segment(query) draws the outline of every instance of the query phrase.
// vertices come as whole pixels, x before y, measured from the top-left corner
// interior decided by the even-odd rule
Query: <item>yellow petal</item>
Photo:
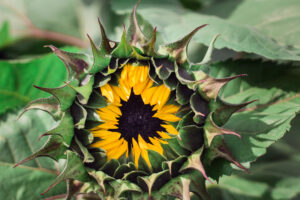
[[[115,112],[111,109],[108,109],[112,106],[108,105],[110,106],[107,106],[103,108],[99,109],[97,113],[100,115],[100,113],[104,115],[108,115],[112,117],[118,117],[119,115],[119,114]]]
[[[161,138],[165,139],[169,139],[172,137],[166,133],[162,131],[157,131],[157,135],[158,133],[161,137]]]
[[[118,119],[116,117],[118,116],[116,114],[112,115],[105,113],[101,111],[96,110],[96,111],[99,116],[101,120],[106,121],[118,121]]]
[[[154,105],[157,104],[160,97],[163,96],[163,93],[162,93],[164,89],[163,87],[165,86],[161,85],[157,87],[155,87],[156,89],[150,101],[150,105]]]
[[[129,98],[131,93],[131,88],[127,85],[125,81],[123,81],[119,80],[119,82],[120,88],[122,92],[126,97],[126,102]]]
[[[127,81],[127,79],[128,75],[127,77],[128,71],[128,65],[125,65],[122,70],[121,74],[121,78],[123,81]]]
[[[164,144],[168,144],[168,142],[162,139],[154,138],[157,139],[160,143]]]
[[[123,92],[120,87],[116,86],[111,86],[115,94],[116,93],[123,101],[127,101],[128,99],[126,94],[124,93]]]
[[[102,148],[100,147],[104,146],[108,144],[111,144],[117,142],[119,140],[119,136],[115,135],[112,136],[108,137],[106,137],[106,138],[102,140],[92,144],[91,146],[94,147],[98,147]],[[101,138],[103,138],[102,136]]]
[[[114,96],[114,101],[112,103],[116,105],[119,105],[120,103],[120,96],[112,89]]]
[[[96,131],[93,131],[92,133],[95,137],[99,137],[103,139],[109,138],[113,138],[117,139],[121,136],[120,133],[106,130],[100,130]]]
[[[159,105],[159,109],[160,108],[165,105],[165,104],[168,100],[171,92],[169,88],[168,88],[164,85],[162,85],[163,89],[162,88],[161,94],[157,100],[157,104]]]
[[[124,142],[123,144],[118,147],[120,148],[116,148],[115,151],[112,151],[107,153],[108,159],[119,159],[128,149],[127,144],[126,146]]]
[[[143,71],[143,66],[138,66],[137,68],[136,66],[136,71],[135,76],[136,80],[136,84],[141,82],[140,79],[141,75]]]
[[[138,138],[138,140],[141,151],[141,154],[144,160],[145,160],[149,167],[151,167],[150,160],[149,162],[148,151],[147,153],[148,146],[147,144],[141,136],[139,133]]]
[[[149,137],[149,141],[150,140],[152,144],[148,144],[149,149],[153,150],[157,152],[162,155],[163,155],[163,148],[161,146],[161,142],[160,144],[159,140],[155,139],[156,138]]]
[[[174,122],[176,122],[180,120],[180,118],[172,114],[166,114],[156,113],[152,116],[155,117],[156,117],[165,121]]]
[[[120,139],[113,141],[115,142],[105,144],[100,147],[104,149],[107,151],[107,152],[111,150],[112,151],[115,149],[119,149],[119,148],[122,144],[124,142],[124,138],[120,138]]]
[[[144,104],[149,104],[151,100],[154,93],[157,89],[156,87],[150,87],[152,88],[147,88],[143,91],[141,95],[143,100]]]
[[[128,152],[129,154],[128,150],[129,151],[128,147],[128,143],[125,139],[123,144],[126,148],[126,158],[128,158]]]
[[[117,122],[105,121],[107,122],[105,122],[102,124],[94,128],[90,129],[90,131],[94,131],[106,129],[108,130],[109,129],[117,129],[118,127],[116,126]]]
[[[110,103],[113,103],[114,99],[114,97],[112,89],[109,84],[107,84],[101,87],[100,88],[102,96],[105,96]]]
[[[140,82],[143,82],[147,80],[148,79],[149,79],[148,75],[149,67],[147,66],[143,66],[142,68],[142,72],[140,78]]]
[[[136,81],[135,77],[136,71],[137,71],[135,66],[130,65],[129,67],[128,74],[128,80],[130,88],[134,86],[132,85],[134,85]]]
[[[168,124],[162,124],[161,126],[165,128],[168,133],[174,135],[178,135],[179,133],[176,129],[176,127],[175,129],[172,125]]]
[[[138,169],[138,162],[140,155],[141,151],[139,146],[134,138],[132,140],[133,147],[132,148],[134,159],[135,165]]]
[[[119,107],[118,107],[113,104],[110,105],[106,106],[108,107],[104,107],[116,114],[120,116],[121,114],[122,116],[122,113]]]
[[[157,104],[153,107],[152,111],[154,111],[158,110],[159,109],[159,105]],[[157,112],[158,112],[159,111],[157,111]]]
[[[143,92],[146,87],[150,85],[150,84],[148,83],[153,81],[149,79],[143,82],[141,82],[137,84],[133,87],[133,90],[135,95],[139,95]]]
[[[178,111],[180,107],[172,104],[168,105],[164,105],[160,110],[157,111],[160,113],[165,114],[170,113],[168,114],[177,113],[177,111]]]

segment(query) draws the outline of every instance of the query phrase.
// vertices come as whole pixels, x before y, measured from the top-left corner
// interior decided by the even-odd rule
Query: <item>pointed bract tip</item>
[[[32,86],[40,90],[43,90],[43,88],[36,85],[34,85]]]
[[[19,162],[17,163],[12,167],[15,168],[22,164],[23,163]]]
[[[190,41],[197,32],[204,27],[208,25],[207,24],[203,24],[203,25],[197,27],[188,34],[186,35],[182,38],[177,41],[167,44],[160,46],[158,53],[165,55],[165,54],[169,54],[170,57],[175,60],[179,63],[182,64],[186,62],[187,62],[187,48]]]
[[[90,42],[92,49],[93,51],[94,49],[98,50],[96,47],[95,43],[94,42],[88,33],[87,36]]]
[[[205,174],[207,173],[201,175],[203,175],[203,176],[209,183],[214,184],[214,182]]]
[[[98,23],[100,28],[101,34],[102,37],[106,37],[105,30],[101,21],[99,17],[98,18]]]
[[[134,7],[132,12],[134,12],[135,13],[137,9],[137,8],[139,5],[141,1],[142,0],[137,0],[137,2]]]
[[[197,27],[186,36],[180,40],[186,40],[185,44],[186,43],[187,44],[194,35],[195,34],[201,29],[207,26],[209,24],[204,24],[202,25]]]
[[[212,118],[212,115],[210,115],[210,121],[211,123],[215,128],[220,130],[222,134],[230,135],[234,135],[238,137],[240,138],[238,139],[241,139],[241,135],[233,131],[219,127],[217,124],[216,125]]]
[[[197,31],[202,28],[206,27],[208,24],[204,24],[202,25],[197,27],[195,30],[197,30]]]
[[[207,26],[209,24],[204,24],[202,25],[197,27],[186,36],[181,40],[185,40],[186,38],[186,43],[188,43],[193,36],[201,29]]]
[[[243,103],[244,106],[242,107],[244,107],[254,102],[258,101],[258,99],[254,99],[256,100],[253,100]],[[241,112],[246,111],[249,109],[247,108],[242,108],[240,109],[236,112]]]
[[[249,170],[236,160],[234,158],[232,154],[224,142],[223,144],[216,149],[218,155],[223,158],[231,162],[238,167],[244,171],[249,174],[251,174],[251,172]]]
[[[244,171],[249,174],[251,174],[251,172],[240,163],[235,160],[232,160],[231,162],[238,167]]]
[[[25,106],[25,108],[23,110],[18,116],[16,120],[17,121],[22,117],[27,110]]]
[[[15,168],[30,160],[31,160],[36,156],[32,155],[27,158],[17,163],[12,167]]]
[[[40,194],[42,196],[45,195],[48,191],[50,191],[54,186],[52,187],[51,186],[45,190],[43,193]],[[51,187],[51,188],[50,187]]]
[[[46,88],[35,85],[32,86],[35,87],[35,88],[45,92],[53,94],[51,92],[52,88]]]
[[[244,77],[249,75],[247,74],[240,74],[238,75],[234,76],[236,77]]]
[[[103,27],[102,23],[99,17],[98,18],[98,25],[99,23],[101,30]]]
[[[42,47],[46,48],[50,48],[53,52],[55,52],[59,49],[57,48],[53,45],[45,45]]]
[[[92,40],[89,34],[87,34],[88,39],[91,41]]]
[[[38,141],[40,141],[42,137],[50,135],[49,133],[45,133],[43,134],[38,137]]]

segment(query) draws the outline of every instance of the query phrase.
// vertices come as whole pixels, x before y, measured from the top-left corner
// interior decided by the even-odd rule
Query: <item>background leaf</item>
[[[57,165],[49,158],[40,158],[30,161],[25,164],[13,169],[13,166],[18,162],[32,154],[40,148],[45,141],[46,137],[39,141],[37,140],[39,135],[53,127],[54,123],[50,116],[46,113],[41,111],[28,111],[17,121],[18,112],[7,113],[0,118],[0,167],[0,199],[10,199],[21,200],[28,199],[37,200],[42,199],[40,195],[55,179],[58,173]],[[61,183],[44,196],[50,196],[65,193],[66,189],[65,184]]]
[[[300,175],[299,171],[300,161],[299,153],[300,151],[298,143],[300,137],[299,133],[300,115],[293,120],[291,130],[285,135],[283,139],[273,145],[268,149],[268,153],[256,161],[251,168],[251,173],[250,175],[236,171],[234,176],[228,177],[227,176],[221,177],[219,185],[212,185],[207,188],[213,200],[222,199],[226,200],[236,199],[255,200],[265,199],[276,200],[298,200],[300,197],[300,189],[299,185]],[[248,187],[240,190],[240,188],[244,186]]]
[[[291,60],[300,61],[300,49],[296,48],[292,49],[284,44],[280,43],[257,29],[256,27],[250,26],[245,26],[244,24],[234,23],[228,20],[222,19],[215,16],[206,15],[195,12],[188,11],[184,9],[178,3],[168,0],[164,1],[143,1],[139,7],[138,12],[154,26],[158,27],[158,32],[160,32],[164,40],[167,42],[175,41],[184,36],[188,32],[193,30],[194,28],[203,24],[210,24],[206,28],[200,31],[194,37],[194,41],[204,44],[208,46],[213,37],[218,34],[222,34],[215,43],[215,47],[219,49],[224,48],[228,48],[240,52],[254,53],[269,59]],[[134,0],[131,0],[132,4],[126,3],[121,0],[116,0],[111,2],[113,9],[118,13],[123,14],[129,12],[135,2]],[[248,19],[251,18],[255,18],[254,13],[249,11]],[[258,6],[254,2],[251,7],[254,9]],[[278,9],[281,7],[278,4]],[[289,34],[295,34],[292,32]],[[292,35],[287,36],[292,37]]]
[[[254,161],[259,157],[266,153],[266,149],[282,137],[291,127],[290,122],[300,110],[299,78],[300,72],[297,67],[285,65],[277,65],[271,62],[264,62],[247,60],[241,61],[232,61],[227,61],[216,64],[211,67],[211,75],[218,77],[226,77],[239,74],[248,74],[248,77],[234,80],[228,83],[224,88],[221,97],[226,101],[232,103],[239,103],[251,100],[258,99],[255,103],[250,104],[246,109],[233,115],[225,125],[225,127],[242,135],[242,139],[228,135],[224,137],[228,146],[236,159],[245,164]],[[228,162],[221,167],[209,169],[211,173],[217,176],[223,174],[230,174],[232,170]]]
[[[0,28],[0,47],[8,43],[11,39],[9,31],[11,30],[9,30],[9,26],[8,22],[4,22]]]
[[[280,1],[282,0],[237,0],[226,0],[221,2],[215,1],[208,6],[200,10],[206,14],[215,15],[228,20],[233,23],[238,24],[242,24],[254,27],[262,33],[274,39],[279,43],[283,45],[288,45],[292,48],[300,49],[300,38],[298,37],[300,32],[300,27],[297,25],[300,19],[300,2],[296,0]],[[255,17],[252,16],[255,12]]]
[[[72,36],[81,37],[80,27],[79,20],[77,12],[78,12],[77,8],[80,1],[76,0],[66,0],[62,1],[58,0],[47,1],[31,0],[25,0],[24,3],[26,12],[29,18],[35,26],[45,30],[49,30],[67,34]]]
[[[35,85],[42,87],[57,87],[61,85],[66,79],[66,70],[64,65],[62,61],[52,53],[51,54],[34,60],[27,61],[21,62],[23,61],[0,61],[0,103],[1,105],[0,110],[0,114],[4,113],[6,110],[18,107],[24,106],[32,100],[38,98],[46,97],[50,95],[37,89],[32,86]],[[71,51],[76,51],[76,48],[67,48]]]

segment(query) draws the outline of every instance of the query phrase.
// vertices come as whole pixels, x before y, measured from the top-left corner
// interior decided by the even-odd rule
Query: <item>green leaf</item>
[[[11,40],[10,31],[9,25],[8,22],[4,22],[0,28],[0,47],[6,44]]]
[[[222,34],[215,43],[215,47],[219,49],[224,48],[228,48],[240,52],[254,53],[270,59],[293,60],[300,61],[299,49],[291,49],[285,45],[273,40],[270,36],[259,31],[256,27],[246,26],[244,24],[232,23],[231,21],[208,15],[201,14],[193,12],[189,12],[178,5],[178,3],[174,3],[175,2],[170,0],[166,1],[151,1],[140,4],[138,11],[141,15],[153,25],[157,27],[157,31],[160,32],[164,40],[169,43],[177,40],[182,37],[199,25],[210,24],[194,36],[194,41],[205,44],[207,47],[216,34]],[[112,1],[112,6],[118,14],[119,13],[129,12],[128,7],[133,6],[128,3],[124,4],[122,0]],[[297,35],[297,30],[294,34],[293,30],[291,33],[286,33],[285,38]],[[253,12],[250,8],[247,12],[253,14],[244,19],[254,18]],[[289,26],[296,26],[297,20],[293,19],[296,22]],[[281,31],[283,30],[275,26],[274,27]],[[271,5],[274,2],[270,0],[269,1]],[[254,9],[258,6],[251,6]],[[278,11],[272,14],[277,15]],[[248,9],[248,5],[243,9]],[[297,12],[297,7],[293,9]],[[274,18],[266,18],[270,20]]]
[[[49,191],[58,184],[63,181],[68,179],[77,180],[81,182],[87,182],[91,180],[81,159],[79,156],[79,155],[72,151],[68,150],[67,152],[66,150],[67,157],[64,169],[63,170],[51,185],[42,193],[43,195]]]
[[[20,107],[25,105],[34,99],[39,98],[47,97],[50,95],[33,87],[35,85],[42,87],[48,87],[53,88],[61,85],[66,78],[66,70],[64,65],[55,55],[51,54],[40,58],[28,61],[23,62],[19,61],[7,62],[9,61],[0,61],[0,103],[1,105],[0,110],[0,114],[4,113],[5,111],[16,107]]]
[[[43,1],[43,2],[36,0],[25,0],[25,8],[27,11],[28,16],[36,26],[43,29],[48,30],[59,32],[79,37],[80,35],[79,29],[79,25],[76,10],[76,5],[79,6],[79,1],[75,0],[75,2],[72,0],[61,1],[57,0],[53,1]],[[72,22],[74,23],[69,23]]]
[[[278,199],[291,198],[295,196],[300,193],[299,189],[300,187],[300,178],[298,177],[294,177],[296,178],[287,178],[280,181],[276,184],[275,188],[272,192],[272,196],[274,199]]]
[[[12,168],[16,163],[37,151],[45,142],[46,138],[42,138],[40,142],[37,141],[40,134],[53,127],[54,123],[50,116],[44,112],[29,111],[17,120],[18,112],[5,114],[0,119],[0,127],[1,131],[0,136],[0,181],[1,179],[0,188],[0,199],[14,199],[18,200],[29,199],[41,199],[40,195],[51,183],[57,175],[57,165],[50,158],[39,158],[28,162],[15,168]],[[66,189],[65,184],[62,183],[57,186],[55,190],[51,191],[44,196],[46,197],[65,193]]]
[[[98,24],[97,17],[100,18],[106,28],[108,35],[112,35],[115,31],[115,26],[121,26],[121,20],[112,10],[109,2],[105,0],[90,0],[86,1],[78,0],[68,0],[64,1],[56,0],[46,0],[42,1],[34,0],[15,0],[13,1],[5,0],[0,5],[0,10],[1,14],[0,19],[0,28],[4,21],[8,21],[12,31],[13,41],[7,45],[5,49],[1,49],[1,57],[6,58],[11,58],[22,57],[35,54],[41,55],[49,51],[42,48],[42,46],[52,44],[59,46],[64,45],[73,45],[83,47],[88,47],[87,32],[93,38],[99,39],[99,33]],[[39,28],[37,30],[33,27]]]
[[[245,164],[251,162],[266,153],[266,149],[272,144],[281,138],[291,127],[291,120],[295,117],[295,113],[300,111],[299,76],[300,71],[295,67],[284,65],[279,65],[269,62],[265,62],[245,60],[246,61],[229,61],[216,64],[211,68],[211,75],[218,75],[218,77],[224,77],[244,73],[248,74],[248,77],[234,80],[230,82],[225,86],[223,91],[220,96],[224,100],[230,103],[240,103],[250,100],[257,99],[257,101],[249,105],[244,109],[233,115],[224,127],[241,135],[241,140],[238,137],[226,135],[225,140],[228,146],[236,160]],[[220,173],[221,174],[229,174],[231,171],[227,162],[222,168],[220,164],[217,169],[215,168],[210,170],[212,174]]]
[[[278,142],[272,145],[268,150],[268,154],[266,154],[257,161],[251,168],[251,175],[239,172],[230,177],[226,176],[220,178],[220,185],[212,185],[208,186],[209,191],[213,200],[216,199],[249,199],[253,200],[268,199],[272,200],[287,199],[298,199],[300,194],[299,182],[300,178],[299,168],[300,164],[299,155],[299,144],[298,146],[299,136],[298,132],[299,128],[300,115],[293,120],[291,131],[282,139]]]
[[[219,183],[216,187],[213,187],[213,185],[208,186],[208,191],[210,195],[212,200],[222,199],[225,200],[239,199],[248,200],[255,200],[264,199],[266,198],[262,198],[269,188],[267,184],[255,181],[247,180],[240,177],[229,176],[231,177],[226,176],[221,179]]]
[[[214,3],[208,9],[203,11],[208,14],[220,15],[220,8],[227,11],[227,15],[229,15],[227,19],[231,22],[237,24],[242,24],[253,27],[258,30],[262,33],[274,39],[279,43],[285,45],[290,45],[290,49],[297,48],[299,51],[300,45],[300,39],[299,35],[300,31],[300,27],[298,26],[298,22],[300,19],[300,13],[298,12],[300,8],[300,2],[296,0],[283,1],[279,0],[264,0],[242,1],[234,1],[231,0],[220,3]],[[231,9],[235,7],[234,11]]]

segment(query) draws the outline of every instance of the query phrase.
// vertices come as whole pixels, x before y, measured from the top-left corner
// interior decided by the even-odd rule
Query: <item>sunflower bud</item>
[[[49,136],[47,143],[36,153],[16,165],[40,156],[48,156],[56,160],[66,159],[66,165],[64,169],[47,191],[63,180],[77,180],[83,183],[81,190],[82,195],[92,195],[96,199],[118,199],[122,198],[131,199],[166,199],[170,196],[182,199],[188,199],[193,196],[203,199],[208,198],[205,189],[205,180],[211,181],[205,170],[215,158],[222,158],[228,160],[242,169],[247,170],[234,159],[222,138],[223,134],[241,135],[222,127],[234,112],[252,102],[235,105],[224,102],[218,95],[221,88],[230,81],[243,75],[219,79],[215,79],[202,71],[202,66],[210,62],[214,42],[217,37],[213,38],[210,46],[202,62],[198,64],[193,64],[188,61],[187,52],[187,45],[195,33],[207,25],[199,26],[179,41],[159,46],[159,50],[155,50],[156,32],[154,28],[152,38],[147,38],[143,33],[138,23],[136,15],[137,4],[131,13],[129,29],[124,30],[120,43],[113,42],[107,38],[104,28],[99,20],[102,38],[100,46],[96,46],[89,36],[93,55],[93,63],[86,55],[78,53],[70,53],[60,50],[53,46],[49,46],[53,51],[64,63],[68,72],[68,77],[64,86],[57,88],[36,88],[53,95],[49,98],[35,100],[28,105],[24,111],[31,109],[40,109],[46,111],[58,122],[58,126],[41,136]]]

